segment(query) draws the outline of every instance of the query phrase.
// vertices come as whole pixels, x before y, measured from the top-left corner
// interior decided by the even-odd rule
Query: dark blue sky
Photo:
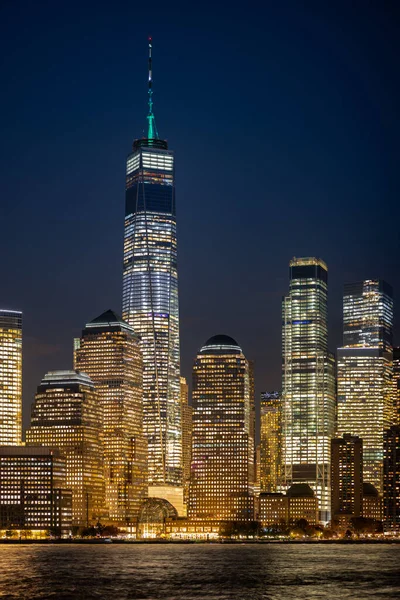
[[[188,378],[197,349],[213,334],[225,333],[237,338],[248,358],[256,359],[256,390],[280,388],[281,297],[288,290],[288,262],[292,256],[315,255],[329,264],[330,340],[332,351],[341,343],[341,300],[343,283],[373,277],[386,278],[399,296],[399,184],[400,92],[399,88],[400,8],[397,1],[311,2],[184,3],[82,2],[35,2],[3,0],[0,5],[0,45],[1,83],[0,108],[1,279],[0,306],[24,310],[24,384],[25,424],[36,385],[47,370],[71,367],[72,341],[87,321],[109,307],[120,312],[121,305],[125,159],[134,138],[142,136],[146,121],[147,35],[154,36],[154,107],[159,131],[176,153],[182,370]]]

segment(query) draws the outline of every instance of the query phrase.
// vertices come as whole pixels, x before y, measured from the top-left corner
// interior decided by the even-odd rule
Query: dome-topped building
[[[242,349],[238,344],[232,337],[222,334],[218,334],[208,339],[204,345],[200,350],[200,354],[242,354]]]
[[[250,521],[254,519],[254,500],[253,493],[254,481],[253,462],[254,458],[253,415],[250,393],[250,374],[249,363],[235,340],[227,335],[220,334],[209,338],[200,350],[196,358],[193,370],[193,407],[192,481],[189,502],[189,518],[213,521],[227,520],[242,521]]]

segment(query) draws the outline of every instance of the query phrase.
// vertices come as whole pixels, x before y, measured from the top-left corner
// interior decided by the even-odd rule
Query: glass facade
[[[280,486],[281,482],[282,470],[282,397],[280,392],[274,391],[261,393],[260,418],[260,492],[276,492]]]
[[[219,335],[212,338],[202,347],[196,359],[193,370],[193,425],[192,474],[189,503],[189,517],[196,519],[247,521],[254,519],[254,457],[252,411],[250,388],[249,365],[241,349],[233,339],[227,336]]]
[[[283,405],[282,409],[283,433],[282,455],[283,459],[283,490],[293,483],[306,483],[313,489],[319,502],[321,521],[330,520],[330,447],[335,425],[335,397],[334,356],[328,352],[327,341],[327,287],[328,277],[327,266],[322,260],[315,258],[294,258],[290,263],[290,284],[289,295],[283,299]]]
[[[1,384],[0,389],[0,445],[20,445],[22,441],[22,312],[9,310],[0,310],[0,380]]]
[[[106,512],[110,520],[124,525],[137,516],[141,504],[147,496],[147,442],[143,432],[143,392],[142,388],[143,364],[139,341],[132,328],[121,320],[116,314],[109,310],[87,324],[75,349],[75,368],[87,374],[94,382],[101,410],[104,457],[105,501]]]
[[[392,291],[389,285],[379,280],[368,280],[345,286],[343,303],[343,347],[338,349],[337,385],[338,393],[338,435],[349,434],[359,436],[363,441],[363,480],[372,484],[382,494],[383,460],[383,433],[392,423],[393,417],[392,356],[392,334],[393,306]]]
[[[123,318],[140,337],[144,368],[143,375],[144,430],[148,441],[148,457],[149,485],[182,485],[182,430],[181,423],[179,325],[176,222],[174,176],[174,157],[164,141],[156,139],[135,140],[132,154],[128,156],[126,175],[126,204],[123,285]]]
[[[46,374],[38,388],[32,408],[30,429],[26,433],[27,446],[44,446],[59,450],[66,462],[66,488],[72,490],[72,525],[85,526],[96,523],[104,513],[104,496],[103,453],[101,431],[101,410],[93,382],[86,374],[75,371],[54,371]]]

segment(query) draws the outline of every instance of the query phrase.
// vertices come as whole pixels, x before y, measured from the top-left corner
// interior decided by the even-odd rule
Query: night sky
[[[24,311],[24,421],[27,426],[34,390],[47,370],[72,368],[72,342],[87,322],[108,308],[121,312],[125,161],[135,137],[142,137],[146,125],[147,37],[153,35],[154,108],[159,132],[175,152],[178,235],[182,374],[190,378],[192,363],[199,347],[212,335],[223,332],[237,339],[247,357],[256,360],[256,390],[281,388],[281,298],[288,290],[288,261],[294,256],[319,256],[329,267],[329,318],[331,351],[341,344],[341,303],[343,283],[378,277],[388,280],[400,298],[399,264],[400,4],[395,1],[311,2],[181,3],[161,2],[37,2],[2,0],[0,7],[0,44],[1,78],[0,111],[1,276],[0,307]],[[396,325],[396,341],[400,345],[400,327]]]

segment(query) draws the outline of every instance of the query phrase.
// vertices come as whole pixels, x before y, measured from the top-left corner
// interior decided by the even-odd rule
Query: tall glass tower
[[[338,349],[338,435],[349,434],[359,436],[363,441],[363,471],[364,481],[373,484],[381,493],[383,489],[383,433],[393,422],[392,349],[393,295],[390,285],[381,280],[366,280],[362,282],[345,285],[343,304],[343,347]]]
[[[334,435],[335,419],[334,357],[328,352],[327,331],[327,266],[322,260],[315,258],[294,258],[290,263],[290,286],[289,295],[283,299],[283,472],[284,488],[296,483],[306,483],[313,489],[319,501],[320,517],[321,521],[328,521],[330,517],[330,461],[331,439]]]
[[[152,42],[150,38],[149,43],[148,133],[146,138],[134,140],[133,151],[127,158],[126,181],[126,201],[123,278],[123,318],[140,337],[143,357],[143,424],[148,443],[149,487],[182,486],[182,440],[180,390],[179,312],[178,303],[177,248],[174,173],[174,154],[168,148],[167,142],[159,138],[153,112],[152,89]],[[169,494],[158,491],[164,497]]]
[[[0,310],[0,427],[0,445],[21,445],[22,439],[22,312],[11,310]]]

